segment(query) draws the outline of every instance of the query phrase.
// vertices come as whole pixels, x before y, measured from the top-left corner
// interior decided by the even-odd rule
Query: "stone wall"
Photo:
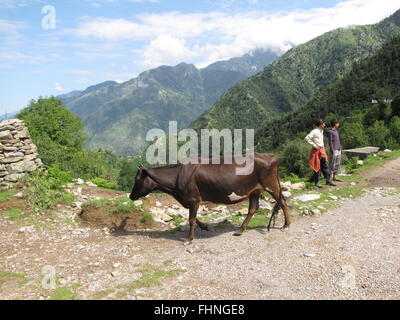
[[[42,161],[38,158],[37,147],[32,142],[27,128],[24,124],[22,120],[16,119],[10,119],[0,122],[0,186],[5,187],[11,186],[18,181],[27,173],[43,167]]]

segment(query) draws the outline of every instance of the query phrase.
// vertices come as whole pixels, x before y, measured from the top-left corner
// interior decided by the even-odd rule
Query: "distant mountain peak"
[[[211,65],[199,70],[194,64],[183,62],[173,66],[164,65],[142,72],[138,76],[123,83],[119,84],[114,81],[106,81],[90,87],[81,92],[77,92],[67,99],[61,99],[66,96],[59,96],[65,106],[83,119],[91,148],[100,148],[110,150],[120,155],[137,154],[144,150],[146,143],[145,138],[147,130],[154,127],[168,130],[168,120],[177,120],[180,128],[186,127],[213,104],[224,92],[236,83],[261,70],[279,56],[263,49],[253,53]]]

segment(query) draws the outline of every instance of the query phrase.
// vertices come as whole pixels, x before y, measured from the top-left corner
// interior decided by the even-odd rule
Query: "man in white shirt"
[[[310,155],[309,163],[314,172],[313,179],[317,187],[321,188],[320,177],[320,171],[324,175],[327,185],[337,186],[331,182],[331,176],[328,165],[328,157],[325,150],[324,145],[323,133],[326,126],[324,119],[319,119],[315,121],[316,128],[311,131],[305,138],[306,142],[308,142],[312,147]]]

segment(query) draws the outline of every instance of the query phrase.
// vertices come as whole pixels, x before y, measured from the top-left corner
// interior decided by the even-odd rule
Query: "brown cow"
[[[249,207],[247,216],[236,235],[242,235],[254,213],[259,208],[259,199],[263,191],[269,192],[276,201],[268,227],[269,232],[271,223],[280,208],[283,209],[285,220],[284,228],[288,228],[290,224],[289,215],[285,201],[282,196],[282,192],[278,176],[279,164],[278,158],[272,154],[254,153],[254,169],[249,175],[236,175],[236,169],[245,166],[237,164],[234,160],[232,164],[222,163],[223,159],[221,157],[221,164],[181,164],[171,165],[155,168],[149,168],[139,167],[135,179],[135,184],[130,195],[131,200],[137,200],[155,190],[161,191],[171,195],[184,207],[189,209],[189,216],[190,228],[187,240],[192,241],[194,236],[195,222],[204,230],[208,230],[207,225],[199,221],[196,217],[200,202],[207,201],[216,203],[231,204],[237,203],[249,198]]]

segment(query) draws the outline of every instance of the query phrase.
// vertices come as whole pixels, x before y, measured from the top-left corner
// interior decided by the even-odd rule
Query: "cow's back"
[[[247,164],[237,164],[234,160],[232,164],[225,164],[222,157],[220,164],[198,164],[196,169],[192,177],[203,201],[210,201],[220,203],[236,203],[245,199],[253,192],[258,189],[262,190],[263,186],[260,182],[260,175],[264,175],[276,167],[279,162],[277,157],[272,154],[268,154],[254,153],[254,169],[247,175],[237,175],[237,169],[245,166]]]

